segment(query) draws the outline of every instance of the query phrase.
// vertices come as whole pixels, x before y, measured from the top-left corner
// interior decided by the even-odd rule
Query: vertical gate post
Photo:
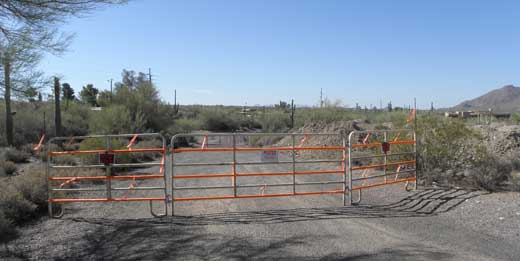
[[[343,168],[343,172],[344,170],[343,177],[343,205],[346,206],[347,189],[348,191],[349,189],[347,186],[347,163],[347,148],[345,136],[344,135],[342,140],[343,150],[343,158],[342,156],[343,164],[342,162]]]
[[[385,151],[384,156],[384,166],[385,164],[384,171],[384,181],[387,182],[387,175],[386,177],[387,171],[387,165],[386,167],[388,160],[387,161],[388,157],[387,159],[387,154]],[[387,139],[387,131],[384,131],[384,142],[385,142],[389,141]]]
[[[351,206],[353,202],[352,197],[352,173],[352,161],[351,157],[352,153],[352,136],[354,132],[351,132],[349,135],[348,142],[347,147],[348,145],[348,183],[349,181],[348,189],[348,193],[350,204]]]
[[[170,172],[171,174],[171,205],[172,209],[171,211],[173,217],[175,214],[174,208],[175,196],[175,190],[174,181],[175,173],[174,162],[174,158],[175,142],[177,135],[174,135],[171,140],[170,148],[171,152],[170,164],[171,166]]]
[[[110,201],[112,197],[111,192],[112,189],[111,184],[111,177],[112,179],[111,171],[111,167],[110,165],[106,165],[105,168],[107,178],[106,181],[106,194],[107,200],[109,200]],[[105,139],[106,143],[106,148],[107,154],[111,149],[111,140],[109,135],[107,135]]]
[[[293,194],[296,194],[296,172],[295,149],[295,135],[293,132],[292,137],[292,164],[293,184]]]
[[[233,170],[233,183],[234,197],[237,197],[237,193],[236,180],[237,176],[236,175],[236,133],[233,133],[232,137],[233,149],[233,160],[232,164]]]

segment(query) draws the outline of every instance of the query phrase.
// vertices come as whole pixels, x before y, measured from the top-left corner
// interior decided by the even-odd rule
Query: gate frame
[[[174,207],[176,201],[207,200],[230,199],[273,197],[294,196],[329,194],[343,194],[343,205],[346,206],[346,198],[348,189],[347,182],[347,160],[346,153],[347,147],[344,133],[242,133],[238,132],[236,133],[186,133],[174,135],[171,139],[169,152],[171,153],[170,163],[171,193],[170,198],[171,202],[172,216],[175,214]],[[200,178],[218,178],[233,177],[233,186],[195,187],[180,188],[181,189],[233,189],[233,196],[197,197],[175,199],[175,190],[179,189],[174,186],[175,177],[175,166],[201,166],[199,165],[232,166],[232,174],[207,174]],[[237,188],[244,187],[258,187],[259,184],[240,186],[236,185],[237,177],[244,176],[271,176],[269,175],[293,176],[292,183],[274,184],[270,184],[270,186],[293,186],[293,193],[287,193],[260,195],[237,195]],[[233,162],[201,163],[187,163],[180,165],[176,165],[174,158],[175,153],[190,152],[212,152],[222,151],[233,152]],[[232,137],[232,147],[214,148],[185,148],[175,149],[175,142],[177,138],[198,137],[205,137],[206,140],[209,136],[228,137]],[[292,151],[292,160],[281,162],[236,162],[236,152],[239,151]],[[257,137],[280,136],[291,137],[292,145],[287,147],[265,147],[237,148],[236,139],[237,136]],[[336,136],[342,140],[342,144],[337,146],[332,146],[296,147],[296,136],[308,137],[309,136]],[[307,150],[315,150],[320,151],[333,150],[342,151],[342,159],[338,160],[304,160],[296,161],[295,151],[304,151]],[[236,166],[243,165],[252,165],[276,164],[292,164],[292,171],[286,172],[270,172],[248,173],[236,174]],[[342,174],[343,179],[341,181],[327,182],[316,182],[296,183],[296,175],[310,175],[313,174]],[[341,169],[330,171],[296,171],[296,163],[341,163]],[[343,184],[343,190],[303,192],[296,192],[296,186],[301,185],[319,185],[322,184]],[[182,178],[190,178],[189,175],[183,175]],[[191,178],[198,178],[194,174]]]
[[[166,144],[166,139],[161,133],[139,133],[135,134],[118,134],[77,136],[67,137],[55,137],[50,139],[47,143],[46,154],[47,159],[46,170],[48,211],[50,217],[57,218],[61,218],[64,212],[63,206],[59,214],[54,215],[53,204],[61,204],[79,202],[118,202],[141,201],[150,201],[150,212],[152,216],[157,217],[168,216],[168,201],[167,174],[164,161],[157,163],[138,163],[116,164],[105,165],[103,164],[97,164],[73,166],[63,165],[52,165],[52,155],[71,155],[90,154],[113,153],[114,155],[120,153],[135,153],[158,152],[162,153],[162,159],[166,159],[168,151]],[[104,177],[84,176],[86,181],[89,179],[106,180],[106,185],[104,190],[98,189],[94,191],[106,191],[106,198],[84,198],[66,199],[68,198],[56,199],[52,199],[52,191],[89,191],[84,189],[57,189],[52,187],[52,181],[56,181],[50,175],[51,169],[86,169],[104,169],[106,173]],[[119,177],[116,179],[132,179],[132,176],[113,176],[111,172],[113,167],[142,167],[145,166],[160,166],[160,172],[162,172],[162,177],[156,177],[159,175],[149,175],[152,177],[140,176],[136,179],[163,178],[165,187],[120,188],[113,188],[111,182],[114,177]],[[105,149],[100,149],[83,151],[79,150],[71,151],[51,151],[51,146],[55,141],[78,140],[85,140],[87,139],[104,139]],[[131,144],[138,137],[154,137],[162,140],[162,148],[129,149],[121,149],[113,150],[111,146],[111,139],[116,138],[132,138]],[[145,197],[141,198],[112,198],[112,191],[123,190],[131,191],[132,189],[139,190],[164,190],[164,198],[149,198]],[[165,205],[165,210],[164,214],[158,214],[153,211],[153,201],[164,201]],[[75,180],[75,177],[63,177],[71,181]]]
[[[410,181],[414,181],[413,191],[417,189],[417,139],[415,129],[397,129],[395,130],[374,130],[352,131],[348,136],[348,169],[349,189],[348,193],[351,205],[358,205],[362,199],[362,189],[366,189],[379,186],[382,186],[406,182],[405,190],[409,191],[408,186]],[[383,157],[384,159],[384,164],[370,165],[364,165],[367,167],[384,167],[384,174],[360,179],[353,179],[353,170],[355,170],[352,165],[352,159],[359,159],[352,156],[352,148],[357,147],[381,147],[383,143],[388,143],[392,145],[400,145],[413,144],[413,150],[406,152],[394,154],[375,155],[362,157],[364,159]],[[402,165],[398,163],[403,163],[403,165],[409,165],[413,162],[414,169],[406,172],[409,173],[413,172],[414,174],[412,178],[406,178],[388,182],[386,181],[386,177],[405,172],[397,172],[387,173],[386,168],[387,166]],[[352,143],[352,138],[357,134],[362,134],[365,133],[369,134],[376,133],[383,133],[383,141],[367,144],[363,144],[360,146],[356,146],[357,143]],[[385,182],[358,187],[353,187],[353,181],[366,180],[382,177],[385,178]],[[397,133],[397,137],[403,132],[407,132],[412,134],[413,138],[410,140],[400,140],[388,141],[388,133]],[[401,162],[396,162],[388,163],[388,156],[405,155],[410,155],[413,154],[413,160]],[[353,200],[353,190],[358,190],[359,196],[357,201]]]

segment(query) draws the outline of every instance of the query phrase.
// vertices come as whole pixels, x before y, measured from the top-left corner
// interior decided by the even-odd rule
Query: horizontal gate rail
[[[67,137],[57,137],[49,140],[47,148],[48,207],[50,216],[59,217],[63,214],[63,209],[59,215],[54,215],[54,209],[53,204],[60,204],[80,202],[131,202],[150,201],[150,213],[155,216],[163,216],[155,214],[152,208],[152,201],[162,201],[165,205],[165,216],[168,211],[168,193],[166,185],[166,177],[164,169],[164,160],[167,153],[166,140],[162,135],[155,133],[145,133],[141,134],[101,135]],[[153,157],[160,153],[162,159],[160,163],[155,162],[117,163],[118,155],[127,155],[137,153],[141,155],[148,153],[154,153]],[[54,157],[76,156],[89,158],[72,158],[76,161],[87,162],[95,161],[98,154],[100,164],[60,165],[54,165]],[[150,167],[160,167],[159,173],[148,173],[133,172],[129,175],[114,175],[113,170],[125,168],[148,168]],[[62,148],[64,142],[68,140],[67,145],[77,145],[80,149],[83,142],[93,140],[93,145],[87,146],[104,146],[104,148],[67,150],[53,151],[54,147]],[[106,175],[70,175],[74,169],[103,169]],[[155,140],[162,146],[154,148],[131,148],[135,144],[139,144],[138,139],[145,140]],[[130,196],[133,191],[157,191],[162,192],[163,196]],[[137,182],[162,178],[162,186],[139,186]],[[89,187],[83,187],[78,184],[83,181],[88,182],[103,182],[104,185]],[[121,140],[129,142],[125,149],[114,147],[112,143]],[[126,187],[116,186],[115,181],[131,181],[130,185]],[[59,170],[66,171],[66,176],[56,176],[52,173]],[[90,192],[105,192],[103,197],[85,194]],[[54,193],[73,193],[73,197],[62,195]],[[126,192],[120,196],[113,196],[114,192]]]
[[[414,130],[404,129],[402,130],[386,130],[364,131],[354,131],[349,134],[348,139],[348,162],[349,196],[351,204],[358,204],[361,200],[361,190],[366,189],[400,183],[406,183],[406,189],[409,182],[414,182],[414,186],[416,187],[417,170],[416,137]],[[359,191],[359,199],[354,202],[352,191]],[[388,141],[389,134],[396,133],[393,140]],[[397,167],[396,171],[388,171],[389,167]],[[384,162],[374,164],[372,161],[382,160]],[[370,174],[369,171],[381,171],[380,173]],[[396,177],[393,181],[387,179],[392,176]],[[398,148],[397,152],[391,153],[395,148]],[[369,184],[365,183],[372,180],[376,181]],[[363,182],[355,186],[354,182]],[[390,161],[390,159],[397,159],[397,161]],[[359,178],[353,176],[361,174]],[[362,171],[362,173],[354,173],[357,171]],[[380,148],[380,153],[373,153],[378,151]],[[400,176],[407,175],[406,177],[398,177]],[[399,137],[404,137],[400,141]],[[379,181],[382,177],[384,181]],[[360,155],[356,154],[363,153]]]
[[[315,134],[295,133],[291,134],[283,133],[203,133],[201,134],[184,134],[176,135],[171,139],[172,201],[172,213],[174,208],[174,202],[179,201],[217,200],[222,199],[239,199],[269,197],[301,196],[308,195],[333,194],[343,194],[345,199],[346,167],[346,149],[344,136],[338,133],[321,133]],[[232,152],[233,161],[177,163],[175,159],[178,153],[210,153],[213,152]],[[269,147],[237,147],[237,140],[241,138],[262,137],[270,137],[268,136],[289,137],[292,141],[292,146]],[[237,154],[246,152],[289,152],[292,156],[292,160],[277,160],[273,162],[251,161],[237,162]],[[275,176],[293,176],[292,182],[261,184],[237,184],[237,179],[241,177],[273,177]],[[335,151],[342,152],[344,158],[340,159],[296,160],[296,154],[305,151],[315,152],[322,151]],[[196,167],[199,166],[231,166],[231,172],[223,173],[201,173],[177,174],[175,169],[181,167]],[[185,186],[177,186],[174,181],[181,180],[212,179],[213,178],[231,178],[231,185]],[[233,195],[196,196],[184,197],[178,197],[174,196],[175,191],[198,190],[211,190],[213,189],[233,189]],[[241,173],[237,171],[238,166],[259,165],[287,165],[292,164],[292,171],[273,171]],[[292,186],[292,192],[284,193],[238,194],[237,189],[244,188],[288,187]],[[334,136],[343,143],[339,145],[323,146],[316,146],[304,145],[308,137],[314,136]],[[342,179],[338,181],[306,182],[297,182],[295,177],[304,175],[341,175]],[[321,163],[341,163],[341,169],[316,170],[296,170],[296,164],[318,164]],[[335,184],[344,185],[341,190],[307,191],[303,192],[295,190],[297,186],[314,185],[327,185]],[[200,148],[175,148],[177,140],[183,138],[194,138],[197,137],[204,138]],[[231,142],[230,146],[215,147],[207,148],[208,137],[217,137],[221,142],[223,137],[229,138]],[[304,137],[297,146],[296,137]]]

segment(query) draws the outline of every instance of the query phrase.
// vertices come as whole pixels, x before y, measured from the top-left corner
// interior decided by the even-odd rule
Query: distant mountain
[[[493,111],[500,112],[509,112],[520,111],[520,87],[516,87],[512,85],[507,85],[503,87],[489,92],[481,96],[474,99],[465,101],[452,108],[454,110],[488,110],[490,107]]]

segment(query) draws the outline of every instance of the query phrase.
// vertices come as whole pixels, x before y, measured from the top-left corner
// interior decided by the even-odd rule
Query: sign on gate
[[[262,151],[261,156],[261,161],[264,162],[278,162],[278,151]]]

